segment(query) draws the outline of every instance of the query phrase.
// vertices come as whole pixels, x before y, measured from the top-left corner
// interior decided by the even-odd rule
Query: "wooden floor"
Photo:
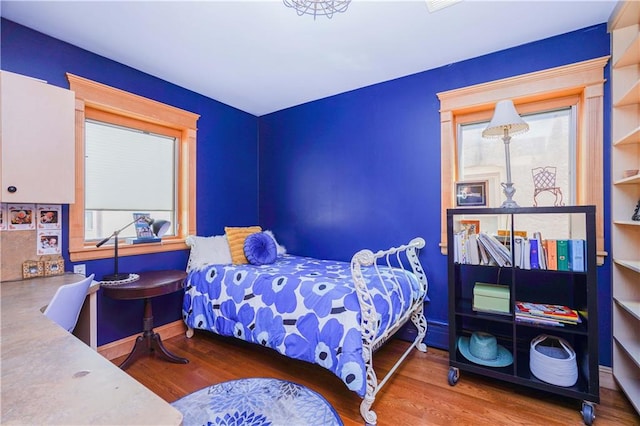
[[[430,348],[427,354],[414,350],[379,393],[373,407],[378,416],[378,425],[582,425],[581,402],[488,379],[463,372],[456,386],[450,386],[447,381],[448,357],[447,352]],[[187,365],[174,364],[149,356],[138,360],[127,369],[128,373],[168,402],[172,402],[190,393],[216,383],[245,377],[273,377],[302,384],[321,394],[333,405],[346,426],[364,424],[359,412],[360,398],[327,370],[308,363],[290,360],[266,348],[197,331],[193,339],[177,336],[163,341],[168,350],[191,361]],[[601,403],[596,406],[594,425],[640,425],[640,419],[627,400],[620,393],[602,388]],[[389,369],[409,343],[399,340],[392,340],[376,353],[373,363],[380,380]],[[123,361],[122,357],[112,360],[117,364]]]

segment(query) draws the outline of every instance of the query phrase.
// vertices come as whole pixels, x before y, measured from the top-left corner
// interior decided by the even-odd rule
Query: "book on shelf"
[[[562,271],[569,271],[568,256],[568,240],[565,239],[556,241],[557,251],[557,270]]]
[[[483,244],[479,243],[477,243],[482,265],[494,265],[496,264],[492,257],[489,254]]]
[[[580,239],[572,239],[568,241],[568,269],[572,271],[581,272],[585,272],[585,263],[584,259],[585,247],[585,241]]]
[[[514,243],[513,241],[514,247],[513,251],[514,257],[514,267],[523,268],[523,252],[524,238],[520,236],[514,236]]]
[[[530,247],[529,251],[530,263],[530,269],[541,269],[539,258],[539,241],[534,238],[529,239]]]
[[[557,251],[556,240],[552,239],[548,239],[550,240],[546,240],[547,264],[549,270],[557,270]]]
[[[475,265],[480,265],[480,256],[479,249],[477,241],[477,235],[473,233],[467,235],[466,244],[466,248],[468,255],[468,263]]]
[[[478,242],[484,246],[488,253],[498,266],[502,267],[505,266],[511,266],[511,254],[510,249],[501,244],[497,237],[488,234],[483,232],[478,235]]]
[[[541,233],[536,231],[535,233],[534,231],[534,237],[538,242],[538,260],[539,268],[542,269],[547,269],[546,254],[545,243],[543,239]]]
[[[561,321],[548,319],[547,318],[539,317],[523,314],[515,313],[515,320],[518,322],[528,323],[532,324],[545,325],[553,326],[564,327],[565,324]]]
[[[520,319],[533,322],[538,318],[542,324],[553,321],[565,324],[577,324],[582,322],[579,312],[567,306],[552,304],[537,303],[517,301],[515,305],[515,311],[516,319],[520,318]]]
[[[140,244],[155,243],[159,243],[162,241],[161,238],[155,237],[153,238],[126,238],[126,243],[129,244]]]
[[[523,252],[521,257],[522,259],[521,264],[521,268],[524,269],[531,269],[530,260],[530,240],[524,238],[522,246]]]
[[[541,237],[540,233],[536,232],[534,237],[521,239],[514,237],[514,266],[523,269],[558,270],[563,271],[586,272],[585,249],[586,240],[581,239],[565,239],[561,240],[549,239],[545,240]]]
[[[534,232],[532,237],[523,237],[523,232],[514,232],[513,243],[513,259],[511,255],[511,244],[506,245],[502,242],[510,239],[510,235],[494,235],[483,232],[478,234],[469,232],[467,228],[454,233],[454,262],[461,264],[509,266],[530,270],[552,270],[582,272],[586,272],[585,251],[585,239],[543,239],[540,232]]]
[[[460,264],[489,265],[510,266],[510,251],[496,240],[495,237],[485,236],[481,234],[471,233],[466,229],[454,233],[454,262]]]

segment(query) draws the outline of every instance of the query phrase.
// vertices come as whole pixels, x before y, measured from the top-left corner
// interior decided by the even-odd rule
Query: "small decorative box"
[[[41,261],[32,260],[28,260],[23,262],[22,267],[23,274],[23,278],[27,278],[40,277],[44,275],[44,263]]]
[[[493,313],[508,314],[511,312],[510,307],[510,290],[508,286],[476,282],[473,291],[473,310],[476,311]]]
[[[59,275],[64,274],[64,266],[65,268],[64,259],[61,257],[57,258],[44,260],[44,275],[46,276]]]

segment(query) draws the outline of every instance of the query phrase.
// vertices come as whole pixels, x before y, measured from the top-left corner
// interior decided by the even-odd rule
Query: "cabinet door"
[[[27,77],[3,71],[0,75],[1,115],[1,154],[0,201],[12,203],[44,203],[67,204],[73,203],[75,198],[75,141],[74,137],[75,121],[75,96],[73,92]]]

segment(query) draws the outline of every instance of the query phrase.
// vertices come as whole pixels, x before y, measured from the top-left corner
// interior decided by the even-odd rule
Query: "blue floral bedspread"
[[[188,274],[183,305],[183,317],[188,327],[211,331],[220,335],[231,336],[272,348],[289,357],[318,364],[331,371],[343,380],[349,389],[363,397],[366,390],[366,372],[362,352],[359,302],[357,297],[349,263],[288,255],[278,257],[274,264],[257,266],[251,265],[211,265]],[[377,276],[373,267],[365,267],[363,273],[374,302],[379,319],[379,336],[409,309],[414,301],[423,297],[417,277],[413,274],[386,267],[378,267],[384,278],[384,283]],[[396,279],[401,289],[394,291]]]

